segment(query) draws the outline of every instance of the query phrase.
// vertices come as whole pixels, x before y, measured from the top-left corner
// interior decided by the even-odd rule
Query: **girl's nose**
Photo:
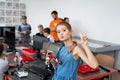
[[[62,31],[60,34],[61,35],[63,35]]]

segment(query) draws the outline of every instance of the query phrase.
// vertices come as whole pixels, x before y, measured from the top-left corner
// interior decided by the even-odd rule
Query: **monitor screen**
[[[1,27],[0,25],[0,38],[1,36],[4,40],[4,44],[5,42],[9,47],[10,50],[14,50],[15,48],[15,27],[11,26],[3,26]]]
[[[48,41],[47,38],[39,36],[33,35],[33,47],[34,49],[39,51],[40,50],[42,49],[43,45],[43,41]]]
[[[15,48],[15,32],[11,31],[5,31],[5,41],[4,41],[7,45],[8,43],[9,49],[14,50]]]
[[[0,39],[3,39],[3,29],[4,28],[0,27]]]
[[[5,37],[5,33],[6,31],[10,31],[15,32],[15,27],[11,26],[0,26],[0,37]]]
[[[56,55],[59,49],[60,45],[61,44],[54,43],[52,45],[51,43],[48,49],[49,50],[53,52],[53,56],[57,56]],[[42,50],[46,49],[44,48],[50,43],[47,42],[43,42],[43,45]]]

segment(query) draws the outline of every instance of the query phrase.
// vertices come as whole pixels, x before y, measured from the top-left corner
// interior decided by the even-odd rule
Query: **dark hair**
[[[44,32],[50,34],[50,28],[46,28],[45,27]]]
[[[27,19],[27,16],[21,16],[21,19]]]
[[[56,14],[57,16],[58,12],[54,10],[54,11],[51,12],[51,14]]]
[[[68,17],[64,17],[63,21],[66,21],[66,19],[70,19]]]
[[[63,21],[61,22],[56,25],[56,30],[57,28],[57,26],[62,25],[66,26],[69,31],[73,30],[72,29],[71,25],[67,22]]]
[[[3,44],[0,43],[0,57],[2,53],[4,49],[4,48]]]

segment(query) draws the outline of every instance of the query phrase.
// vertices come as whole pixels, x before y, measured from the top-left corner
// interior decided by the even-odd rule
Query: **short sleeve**
[[[22,31],[21,28],[20,24],[18,27],[18,31]]]
[[[29,30],[31,30],[31,25],[29,25]]]

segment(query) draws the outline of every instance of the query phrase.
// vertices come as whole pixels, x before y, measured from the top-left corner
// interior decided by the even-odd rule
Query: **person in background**
[[[45,37],[43,32],[44,28],[42,24],[39,24],[38,27],[39,32],[35,34],[37,35],[35,36],[44,37]],[[37,51],[36,49],[36,52],[37,54],[35,58],[40,58],[39,52],[40,54],[39,50]],[[33,46],[33,40],[31,41],[32,43]]]
[[[78,67],[81,61],[82,60],[91,67],[93,68],[97,68],[98,67],[98,63],[95,57],[90,50],[88,46],[88,41],[87,34],[85,33],[81,33],[80,35],[81,43],[82,47],[80,47],[73,41],[71,35],[72,37],[72,30],[71,25],[67,22],[61,22],[57,24],[56,29],[57,35],[58,33],[59,41],[60,39],[63,43],[60,47],[56,57],[57,57],[59,63],[55,65],[53,59],[50,60],[50,62],[54,65],[55,69],[55,70],[52,80],[76,80],[76,78]]]
[[[50,34],[50,28],[45,28],[44,31],[44,35],[48,40],[48,44],[45,46],[44,51],[46,54],[45,54],[47,58],[47,55],[49,48],[51,44],[55,43],[54,39]],[[50,71],[53,71],[54,69],[51,63],[47,64],[46,65],[46,69]],[[46,58],[46,60],[47,60],[47,59]],[[45,60],[45,62],[46,62],[46,61]]]
[[[44,31],[44,35],[48,40],[48,44],[45,48],[44,51],[47,51],[50,45],[51,44],[55,43],[54,39],[50,34],[50,28],[45,28]]]
[[[64,17],[63,21],[68,22],[69,24],[70,21],[68,17]]]
[[[44,29],[42,24],[41,23],[38,27],[39,31],[40,32],[35,34],[38,36],[40,36],[45,37],[43,33],[43,29]]]
[[[60,21],[61,23],[62,19],[58,17],[58,12],[57,11],[53,11],[52,10],[51,15],[53,19],[50,23],[49,27],[50,26],[51,33],[50,33],[52,37],[53,35],[53,39],[54,37],[55,42],[59,42],[59,41],[56,31],[56,26]]]
[[[4,72],[6,72],[9,66],[8,63],[8,55],[4,52],[2,51],[4,51],[4,47],[3,44],[0,43],[0,80],[3,80],[3,76]],[[4,56],[5,60],[3,58]]]
[[[8,63],[9,67],[16,67],[17,65],[13,63],[9,63],[9,65]],[[5,51],[5,47],[8,47],[9,46],[5,43],[0,43],[1,44],[3,45],[4,49]],[[5,55],[7,56],[6,52]]]
[[[44,35],[48,40],[48,41],[50,44],[55,42],[54,39],[50,34],[50,28],[45,28],[44,31]]]
[[[18,34],[20,34],[21,42],[26,43],[30,43],[30,39],[31,27],[27,22],[27,17],[26,16],[22,16],[21,19],[21,23],[18,27]]]

